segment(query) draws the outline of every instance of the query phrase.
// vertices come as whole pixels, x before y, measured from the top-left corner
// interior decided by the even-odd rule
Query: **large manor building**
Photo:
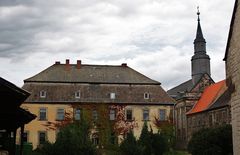
[[[194,54],[191,59],[192,78],[185,82],[169,90],[168,94],[176,100],[176,103],[174,107],[174,116],[176,131],[176,135],[177,147],[182,149],[186,149],[189,141],[193,133],[201,129],[224,124],[229,124],[231,116],[230,113],[229,98],[229,93],[225,91],[228,90],[227,89],[225,80],[215,83],[211,77],[210,64],[210,58],[207,54],[206,49],[206,42],[202,32],[199,15],[201,14],[198,10],[198,17],[196,37],[194,41]]]
[[[130,127],[133,131],[135,136],[139,137],[140,135],[143,124],[146,121],[153,130],[155,132],[159,131],[154,124],[156,118],[161,121],[167,121],[172,118],[172,109],[175,101],[163,90],[160,83],[147,77],[131,68],[125,63],[117,66],[109,65],[94,65],[82,64],[79,59],[76,64],[70,64],[70,61],[67,59],[65,64],[57,62],[48,68],[30,78],[24,80],[23,90],[24,89],[31,93],[30,97],[25,101],[22,107],[37,115],[37,118],[30,123],[25,128],[25,140],[32,143],[34,148],[35,148],[45,141],[55,142],[58,130],[49,129],[48,123],[64,121],[67,115],[76,120],[80,120],[87,115],[89,121],[95,123],[96,128],[92,133],[92,141],[96,144],[103,143],[100,135],[98,135],[98,127],[104,125],[105,129],[109,122],[118,121],[119,117],[117,114],[119,109],[123,112],[124,120],[119,120],[123,122],[118,125],[119,129]],[[116,134],[116,131],[110,128],[109,134]],[[117,135],[120,141],[121,136]]]

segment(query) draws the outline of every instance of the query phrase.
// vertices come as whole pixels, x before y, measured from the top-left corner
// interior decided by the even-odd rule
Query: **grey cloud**
[[[16,80],[16,76],[21,78],[18,82],[40,71],[56,60],[64,60],[65,58],[76,59],[82,59],[85,63],[119,64],[123,61],[131,65],[131,67],[161,82],[165,88],[169,88],[182,82],[190,78],[190,60],[193,53],[193,42],[197,25],[196,16],[196,3],[199,3],[201,8],[201,20],[204,35],[208,44],[207,49],[212,57],[220,58],[224,51],[233,2],[221,0],[217,2],[213,2],[205,0],[199,2],[186,0],[180,1],[174,0],[170,1],[140,0],[104,0],[100,1],[96,0],[75,0],[77,1],[55,0],[44,1],[38,0],[0,0],[0,29],[1,33],[0,38],[0,53],[1,65],[11,64],[8,69],[0,69],[0,75],[8,75],[11,79]],[[223,65],[213,65],[213,71],[220,72]],[[212,73],[218,79],[224,76],[223,70],[221,73]],[[213,59],[212,64],[222,60]],[[28,66],[28,70],[23,70],[24,66]],[[17,67],[19,72],[14,72]],[[216,18],[216,14],[222,14]]]

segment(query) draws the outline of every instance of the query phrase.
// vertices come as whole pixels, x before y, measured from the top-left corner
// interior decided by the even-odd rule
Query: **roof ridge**
[[[109,67],[127,67],[129,66],[115,65],[106,65],[92,64],[81,64],[81,66],[96,66]],[[76,64],[70,64],[68,65],[74,66],[78,65]],[[55,65],[67,65],[65,64],[52,64]]]
[[[76,83],[112,83],[119,84],[117,83],[132,84],[156,84],[160,85],[161,83],[157,81],[152,79],[141,73],[128,66],[127,66],[126,62],[121,65],[102,65],[80,64],[70,64],[68,63],[64,64],[56,63],[54,64],[35,75],[29,78],[24,80],[24,82],[53,82]],[[79,67],[77,66],[80,65]]]

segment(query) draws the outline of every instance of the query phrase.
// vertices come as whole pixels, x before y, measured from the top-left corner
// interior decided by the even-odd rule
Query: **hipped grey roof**
[[[193,87],[192,79],[191,79],[187,81],[183,83],[182,83],[179,85],[167,91],[168,94],[173,97],[177,96],[179,93],[185,92],[189,92]]]
[[[84,103],[106,103],[129,104],[158,104],[173,105],[175,101],[164,91],[160,85],[140,85],[118,84],[92,84],[70,83],[42,83],[38,82],[38,83],[33,82],[33,83],[29,82],[24,84],[23,88],[31,92],[31,96],[25,101],[28,103]],[[46,97],[41,99],[40,95],[41,90],[46,92]],[[150,96],[148,100],[144,98],[144,93],[149,93]],[[80,98],[76,98],[75,95],[76,92],[80,92]],[[115,93],[115,99],[110,99],[111,93]]]
[[[115,66],[105,65],[89,65],[81,64],[80,68],[78,68],[76,64],[55,64],[44,70],[38,74],[32,77],[25,80],[24,81],[25,83],[30,82],[35,82],[64,83],[103,83],[108,84],[106,83],[113,84],[149,84],[160,85],[160,83],[147,77],[140,73],[134,70],[126,65]]]
[[[119,66],[101,65],[88,65],[82,64],[79,60],[77,64],[69,64],[69,61],[66,61],[66,64],[61,64],[58,62],[36,75],[30,78],[25,80],[23,88],[31,92],[31,96],[25,101],[28,103],[83,103],[81,104],[90,103],[102,103],[125,104],[143,104],[172,105],[174,104],[174,100],[162,89],[159,82],[153,80],[145,76],[129,67],[125,63]],[[45,97],[41,97],[39,93],[43,91],[47,93]],[[76,91],[80,93],[80,97],[76,98],[75,95]],[[149,98],[147,100],[144,96],[145,93],[149,94]],[[115,93],[115,98],[111,98],[111,93]]]

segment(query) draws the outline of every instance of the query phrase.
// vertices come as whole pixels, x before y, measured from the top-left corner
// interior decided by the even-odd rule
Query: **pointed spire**
[[[197,6],[197,12],[198,18],[198,22],[200,22],[200,19],[199,14],[200,16],[199,6]]]
[[[194,85],[199,81],[203,74],[208,73],[206,74],[210,75],[210,57],[207,55],[206,50],[206,42],[203,36],[201,27],[200,22],[200,15],[199,6],[198,9],[197,14],[198,18],[197,21],[198,21],[196,37],[194,41],[194,55],[193,55],[191,60],[192,74],[192,81]]]
[[[198,20],[197,18],[198,23],[196,37],[194,41],[194,43],[199,42],[205,42],[205,40],[203,36],[201,27],[200,22],[200,14],[199,7],[198,5],[197,10]]]

